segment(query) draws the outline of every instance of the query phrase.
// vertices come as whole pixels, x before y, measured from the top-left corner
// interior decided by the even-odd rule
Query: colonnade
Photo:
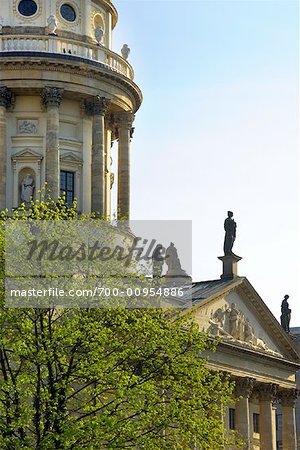
[[[236,421],[236,430],[238,434],[243,440],[245,444],[244,449],[249,450],[253,449],[253,430],[251,424],[252,418],[250,414],[253,397],[259,402],[259,441],[261,450],[276,450],[276,406],[280,401],[282,416],[282,445],[284,450],[297,450],[296,422],[295,415],[295,406],[298,393],[297,389],[288,389],[282,388],[273,383],[262,383],[250,378],[236,378],[235,395],[238,399],[236,403],[235,413]]]
[[[112,130],[118,138],[118,218],[129,218],[130,208],[130,144],[132,136],[132,126],[135,115],[130,111],[110,112],[111,100],[100,96],[96,96],[87,99],[84,104],[85,108],[85,114],[92,117],[92,149],[84,148],[82,152],[92,152],[86,159],[91,164],[91,211],[95,213],[97,217],[104,217],[108,214],[106,204],[109,179],[106,166],[107,154],[107,143],[106,134]],[[41,92],[42,102],[46,110],[45,161],[45,179],[47,183],[47,189],[52,199],[56,200],[60,193],[60,157],[59,140],[60,106],[63,99],[64,90],[54,86],[45,86]],[[12,103],[13,95],[10,89],[2,85],[0,89],[0,165],[1,169],[0,184],[0,209],[6,209],[7,138],[6,127],[6,111]]]

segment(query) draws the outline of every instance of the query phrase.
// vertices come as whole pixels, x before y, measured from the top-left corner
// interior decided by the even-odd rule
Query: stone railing
[[[57,37],[55,36],[46,36],[26,35],[22,36],[10,35],[0,35],[0,53],[6,52],[23,51],[42,52],[67,54],[102,63],[112,70],[117,72],[133,80],[134,78],[134,72],[130,64],[120,56],[103,46],[99,46],[75,40]]]

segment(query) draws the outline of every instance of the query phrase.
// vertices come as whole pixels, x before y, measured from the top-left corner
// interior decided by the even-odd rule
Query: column
[[[235,412],[236,420],[236,429],[240,438],[244,441],[245,445],[244,445],[243,449],[250,450],[251,446],[251,433],[250,420],[251,422],[250,413],[250,408],[249,399],[253,390],[254,383],[254,379],[248,378],[236,378],[235,395],[238,397],[242,397],[236,403],[236,414]]]
[[[105,216],[105,127],[104,118],[110,103],[110,100],[104,97],[97,96],[86,103],[87,110],[93,115],[92,152],[91,181],[92,211],[100,218]]]
[[[118,218],[121,219],[125,218],[128,220],[130,217],[130,142],[132,135],[132,124],[134,120],[134,115],[130,112],[122,112],[117,115],[117,121],[119,142],[118,151]]]
[[[7,173],[7,143],[6,120],[6,109],[11,105],[13,97],[11,92],[6,86],[1,86],[0,89],[0,212],[6,208],[6,195]]]
[[[83,186],[81,187],[82,193],[82,203],[83,205],[82,212],[86,214],[91,212],[91,172],[92,162],[91,158],[92,152],[92,139],[93,125],[92,118],[84,114],[83,119],[83,171],[82,182]]]
[[[46,172],[47,192],[52,199],[56,201],[59,196],[60,192],[59,186],[60,170],[59,140],[59,109],[63,95],[63,89],[52,87],[44,87],[42,94],[42,98],[47,114],[46,146]]]
[[[261,384],[258,389],[259,390],[260,406],[259,424],[260,440],[260,448],[264,450],[276,450],[276,419],[275,415],[276,413],[273,405],[275,401],[277,393],[277,385],[271,383],[269,384]]]
[[[287,390],[281,393],[280,394],[282,409],[282,444],[284,450],[297,450],[296,422],[295,415],[295,407],[296,401],[298,397],[299,391],[295,389]]]

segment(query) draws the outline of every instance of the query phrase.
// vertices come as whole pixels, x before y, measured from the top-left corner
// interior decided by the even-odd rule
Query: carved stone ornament
[[[11,91],[5,86],[0,86],[0,106],[6,107],[7,108],[12,105],[13,99],[13,95]]]
[[[265,351],[274,355],[282,356],[279,353],[269,348],[261,338],[256,337],[254,329],[249,320],[237,307],[237,306],[234,302],[230,305],[224,305],[213,312],[209,321],[210,325],[207,332],[213,336],[220,337],[225,340],[232,340],[239,341],[242,345],[247,347]]]
[[[22,120],[18,120],[18,134],[37,134],[38,128],[38,122],[37,120],[23,119]]]
[[[58,107],[60,106],[63,96],[63,94],[64,90],[60,88],[54,87],[45,87],[42,92],[42,100],[45,107],[53,106]]]
[[[125,128],[131,132],[133,122],[135,119],[135,115],[131,112],[120,112],[115,115],[116,121],[118,128]]]
[[[234,392],[236,397],[242,396],[244,398],[250,398],[251,395],[253,391],[255,383],[255,379],[246,377],[237,377],[232,379],[235,381],[235,388]]]
[[[280,391],[279,394],[279,398],[280,396],[282,406],[296,407],[295,406],[297,400],[300,396],[300,391],[297,389],[287,389],[283,391]]]
[[[90,115],[105,115],[108,109],[111,102],[111,100],[105,97],[104,97],[97,96],[92,99],[85,102],[86,113]]]
[[[256,390],[258,394],[261,401],[269,401],[273,403],[276,401],[278,392],[278,385],[277,385],[273,383],[262,383],[257,385]]]

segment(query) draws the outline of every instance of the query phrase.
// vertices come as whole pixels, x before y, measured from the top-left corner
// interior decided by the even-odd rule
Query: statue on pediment
[[[285,295],[281,305],[281,318],[280,316],[281,321],[281,325],[286,332],[290,332],[290,326],[291,314],[291,310],[289,307],[288,298],[289,300],[289,295]]]
[[[232,211],[228,211],[228,216],[225,220],[224,225],[225,232],[224,247],[224,254],[225,256],[234,255],[232,251],[233,246],[236,238],[236,227],[237,227],[236,223],[233,218],[233,213]]]

